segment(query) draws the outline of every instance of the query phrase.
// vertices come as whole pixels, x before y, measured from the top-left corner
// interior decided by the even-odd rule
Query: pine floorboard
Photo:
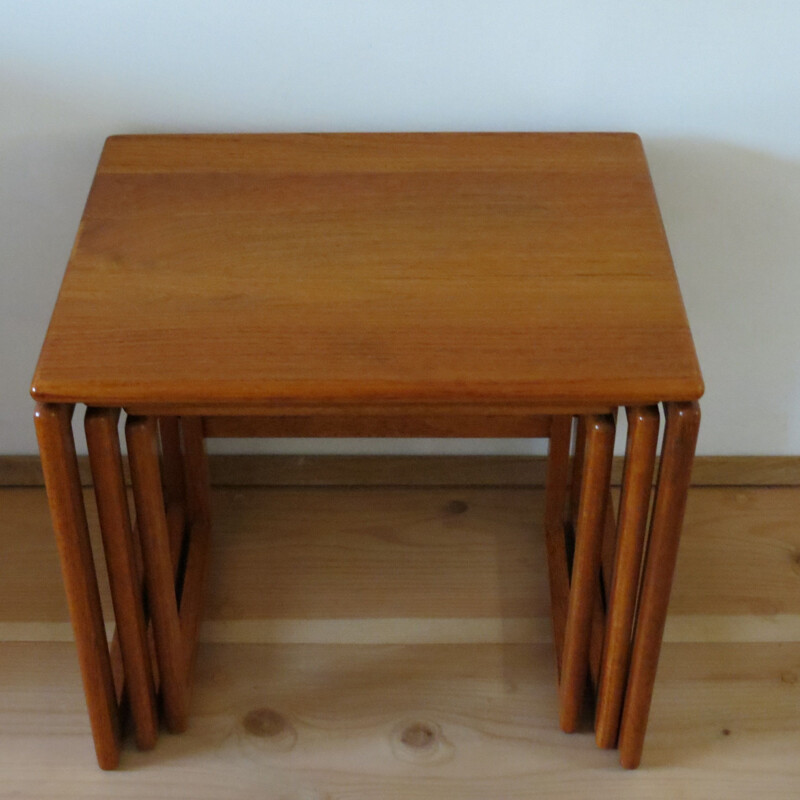
[[[569,737],[558,730],[541,520],[542,492],[521,487],[353,487],[232,487],[215,489],[215,535],[208,608],[197,664],[190,730],[181,736],[162,735],[155,751],[140,754],[127,740],[120,771],[104,774],[95,765],[44,494],[38,487],[0,489],[0,797],[263,797],[299,800],[390,798],[666,797],[793,798],[800,796],[800,512],[800,488],[701,487],[692,490],[642,768],[630,774],[618,767],[615,752],[596,750],[589,728]],[[94,536],[96,525],[90,491],[86,503]]]

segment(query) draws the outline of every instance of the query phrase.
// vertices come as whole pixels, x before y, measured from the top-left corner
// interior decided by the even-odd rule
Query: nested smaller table
[[[634,768],[640,761],[697,435],[702,379],[641,144],[633,134],[324,134],[316,135],[124,136],[107,139],[31,386],[41,455],[99,764],[109,769],[119,762],[119,714],[130,712],[139,748],[155,745],[160,715],[173,732],[184,729],[208,557],[211,520],[204,438],[216,436],[448,436],[545,437],[550,441],[545,523],[563,730],[576,730],[587,680],[596,695],[595,733],[600,747],[619,746],[622,764]],[[70,422],[75,404],[87,406],[85,425],[116,622],[115,639],[106,643]],[[617,511],[608,491],[618,409],[628,420],[625,468]],[[126,432],[137,521],[128,510],[117,430],[121,409],[127,414]],[[665,422],[656,493],[650,509],[662,405]]]

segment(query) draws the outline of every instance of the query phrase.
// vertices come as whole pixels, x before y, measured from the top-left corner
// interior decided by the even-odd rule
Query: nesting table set
[[[558,672],[560,723],[565,732],[577,730],[589,686],[594,698],[596,740],[601,747],[619,747],[622,765],[635,768],[640,762],[696,441],[703,384],[641,142],[632,134],[450,134],[187,135],[111,137],[105,144],[33,380],[36,429],[98,761],[106,769],[119,763],[121,718],[130,715],[138,747],[154,747],[161,719],[171,732],[184,731],[208,564],[211,520],[205,438],[234,436],[540,437],[549,439],[545,532]],[[76,404],[86,405],[85,427],[116,625],[114,639],[107,642],[80,484],[71,421]],[[609,491],[617,414],[627,418],[626,456],[619,502]],[[123,410],[135,514],[129,510],[118,431]],[[665,421],[655,493],[651,500],[662,414]]]

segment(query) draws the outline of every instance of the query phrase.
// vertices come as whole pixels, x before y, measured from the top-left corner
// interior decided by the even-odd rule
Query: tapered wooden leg
[[[137,569],[117,427],[119,415],[118,410],[91,408],[86,411],[85,428],[114,611],[124,673],[124,684],[134,725],[137,746],[141,749],[149,749],[155,746],[158,734],[158,718],[153,677],[147,640],[147,628],[144,612],[140,573]]]
[[[697,403],[667,403],[665,407],[666,421],[658,483],[644,565],[644,570],[633,643],[630,668],[620,727],[619,745],[621,764],[628,768],[636,768],[640,762],[678,549],[701,413]]]
[[[599,687],[605,638],[606,602],[613,578],[613,556],[616,545],[616,517],[609,483],[606,490],[605,511],[601,548],[601,565],[595,589],[595,601],[593,606],[589,652],[589,674],[591,687],[595,701]],[[611,413],[616,427],[617,409]]]
[[[198,417],[181,417],[181,424],[183,440],[187,515],[190,522],[204,521],[208,525],[211,521],[209,467],[204,445],[202,418]]]
[[[189,541],[180,606],[181,624],[185,642],[185,660],[187,692],[192,679],[207,579],[210,545],[210,497],[208,465],[203,435],[202,419],[198,417],[183,417],[181,421],[185,470],[186,502],[186,512],[189,529]]]
[[[545,508],[545,535],[547,555],[557,669],[560,677],[569,591],[569,570],[565,542],[565,521],[572,418],[556,416],[552,418],[549,445]]]
[[[610,596],[613,581],[617,542],[617,523],[610,486],[609,487],[609,496],[607,501],[605,529],[601,557],[601,576],[603,589],[606,597]]]
[[[572,732],[577,728],[586,682],[593,613],[596,600],[601,559],[602,540],[606,518],[606,505],[613,452],[615,426],[613,416],[607,415],[586,417],[586,449],[584,459],[576,531],[575,551],[572,568],[560,683],[560,720],[563,731]]]
[[[170,553],[170,543],[161,478],[156,424],[153,418],[129,416],[126,423],[126,434],[132,483],[145,570],[145,580],[158,660],[161,696],[166,724],[171,732],[182,732],[187,726],[187,695],[185,683],[185,660],[174,578],[174,568]]]
[[[36,404],[35,422],[50,510],[61,562],[62,573],[71,617],[98,763],[102,769],[113,769],[118,765],[120,750],[119,715],[100,600],[90,543],[71,425],[72,405]]]
[[[181,506],[185,506],[185,483],[180,421],[178,417],[159,417],[158,424],[161,442],[164,496],[167,507],[174,502]]]
[[[178,417],[160,417],[158,423],[161,444],[163,487],[170,543],[170,552],[175,570],[178,568],[183,548],[186,528],[186,497],[183,448],[181,433],[180,421]]]
[[[616,746],[620,716],[628,671],[632,628],[637,597],[657,446],[660,419],[657,406],[627,409],[628,431],[625,464],[619,510],[618,531],[613,578],[609,585],[604,646],[596,710],[595,730],[597,743],[600,747],[609,748]]]
[[[586,445],[586,418],[581,416],[576,418],[575,429],[575,440],[569,496],[569,518],[573,531],[577,527],[577,523],[580,501]]]

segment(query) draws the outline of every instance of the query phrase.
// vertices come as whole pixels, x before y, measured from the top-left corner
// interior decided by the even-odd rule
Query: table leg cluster
[[[88,408],[85,427],[116,626],[114,637],[108,647],[88,531],[71,424],[73,406],[39,404],[35,416],[42,463],[99,765],[109,770],[119,763],[121,721],[130,715],[138,748],[149,749],[156,744],[160,719],[175,734],[187,728],[189,695],[208,563],[210,532],[209,483],[202,417],[127,417],[125,428],[136,522],[131,522],[118,433],[119,410]],[[640,760],[661,643],[699,423],[697,403],[665,403],[664,439],[652,514],[649,510],[661,416],[657,407],[627,408],[628,436],[618,515],[615,511],[610,488],[616,414],[578,416],[573,444],[571,416],[554,416],[544,422],[551,438],[544,517],[559,684],[560,725],[568,733],[578,728],[588,686],[594,694],[596,741],[603,748],[619,746],[622,765],[634,769]]]
[[[545,528],[559,684],[560,725],[564,731],[573,732],[578,726],[588,683],[594,692],[596,743],[603,748],[619,747],[622,766],[635,769],[640,762],[686,501],[700,417],[697,403],[667,403],[664,407],[666,422],[653,510],[649,509],[658,440],[660,415],[657,407],[627,408],[628,434],[618,516],[614,511],[609,485],[615,432],[615,415],[597,415],[578,418],[570,473],[571,424],[569,418],[555,418],[551,432],[545,519]]]
[[[130,715],[138,748],[149,749],[156,744],[160,716],[170,732],[184,731],[188,720],[188,701],[208,560],[210,525],[208,472],[200,418],[127,418],[126,431],[137,524],[131,524],[118,435],[119,410],[89,408],[86,413],[85,428],[116,625],[114,637],[108,646],[90,543],[71,425],[72,405],[38,405],[34,416],[45,478],[98,762],[106,770],[118,765],[122,722]]]

